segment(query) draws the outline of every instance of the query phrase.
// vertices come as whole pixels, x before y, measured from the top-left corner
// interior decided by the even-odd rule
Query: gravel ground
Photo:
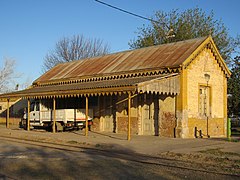
[[[199,169],[199,170],[236,175],[240,177],[240,147],[239,138],[237,137],[230,142],[226,139],[216,139],[212,138],[208,139],[185,139],[163,138],[152,136],[132,136],[131,142],[126,140],[127,136],[123,134],[89,132],[88,138],[84,136],[84,131],[60,132],[55,134],[41,130],[33,130],[29,132],[24,130],[12,127],[12,129],[7,129],[3,126],[0,126],[0,137],[8,137],[18,139],[23,139],[35,142],[55,143],[69,146],[73,146],[96,149],[114,152],[129,153],[135,153],[153,157],[149,160],[154,163],[158,163],[157,158],[172,160],[171,162],[176,162],[178,166],[189,168]]]

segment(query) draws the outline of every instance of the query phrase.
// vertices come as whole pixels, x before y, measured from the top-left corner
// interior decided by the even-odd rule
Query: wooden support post
[[[7,99],[7,110],[6,123],[6,127],[9,128],[9,116],[10,112],[9,107],[9,101],[11,100]]]
[[[56,131],[56,100],[54,96],[53,101],[53,123],[52,128],[54,134]]]
[[[131,128],[130,130],[131,126],[131,93],[128,93],[128,134],[127,139],[130,140],[131,138]]]
[[[27,125],[26,123],[27,127],[27,131],[30,131],[30,100],[28,97],[28,101],[27,105],[28,103],[27,112],[27,123],[26,121]]]
[[[85,116],[86,118],[85,121],[86,119],[85,124],[85,136],[88,136],[88,98],[86,95],[86,107]]]

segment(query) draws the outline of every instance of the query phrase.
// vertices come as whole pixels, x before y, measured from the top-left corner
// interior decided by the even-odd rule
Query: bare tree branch
[[[15,79],[20,77],[20,74],[16,74],[14,70],[15,70],[15,60],[7,58],[5,58],[4,62],[2,67],[0,67],[0,93],[4,93],[8,92],[13,91],[17,83],[16,84]]]
[[[70,38],[65,37],[57,42],[55,46],[55,49],[47,54],[44,60],[44,62],[42,68],[43,72],[47,71],[56,65],[60,63],[68,62],[76,60],[98,56],[106,54],[109,52],[109,47],[106,43],[105,45],[102,40],[98,39],[87,39],[82,35],[75,35]]]

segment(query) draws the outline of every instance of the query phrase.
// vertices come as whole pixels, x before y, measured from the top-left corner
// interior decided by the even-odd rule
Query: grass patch
[[[231,142],[240,142],[240,138],[229,138],[228,141]]]

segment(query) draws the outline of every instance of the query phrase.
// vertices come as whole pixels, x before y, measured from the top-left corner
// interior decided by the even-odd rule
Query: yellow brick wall
[[[117,113],[116,111],[117,117],[128,117],[127,113],[128,107],[128,95],[124,94],[124,95],[118,97],[117,102]],[[137,96],[133,96],[135,97],[131,98],[131,116],[134,117],[138,117],[137,100]]]
[[[167,112],[175,113],[175,97],[173,96],[160,95],[159,101],[160,105],[160,111]]]
[[[116,111],[117,125],[117,132],[127,132],[128,116],[128,95],[126,94],[122,94],[124,95],[118,96],[117,101]],[[131,98],[131,134],[138,134],[139,130],[139,124],[140,122],[138,120],[138,108],[137,104],[138,104],[137,100],[137,96],[135,96]]]
[[[176,120],[175,115],[176,117],[175,110],[175,98],[176,97],[172,96],[161,95],[159,99],[159,135],[163,137],[174,137],[174,132],[176,125]]]
[[[126,123],[128,122],[128,94],[122,94],[121,96],[117,96],[115,100],[113,102],[113,97],[107,96],[103,97],[102,95],[99,100],[99,107],[98,107],[100,114],[98,113],[100,118],[93,120],[96,121],[96,125],[95,130],[102,131],[108,131],[112,132],[113,130],[117,132],[122,132],[124,128],[125,130],[127,127]],[[135,123],[136,120],[137,125],[132,127],[132,132],[138,132],[138,111],[137,100],[137,96],[135,96],[131,98],[131,117]],[[105,126],[106,118],[110,121],[111,125],[109,129],[104,128]],[[120,123],[124,120],[126,120],[126,122],[122,123]]]
[[[199,115],[199,85],[207,85],[204,75],[206,73],[210,75],[210,79],[208,83],[210,87],[210,92],[211,90],[210,97],[211,101],[210,108],[211,113],[209,119],[209,136],[222,136],[225,134],[224,129],[224,81],[225,77],[210,49],[204,49],[198,56],[188,67],[187,70],[188,71],[187,82],[188,91],[187,95],[188,117],[189,137],[194,137],[194,127],[198,127],[199,130],[200,128],[205,135],[206,133],[206,117],[205,119]]]
[[[210,137],[224,137],[224,130],[225,132],[224,126],[224,122],[223,118],[213,118],[208,121],[208,123],[209,133]],[[202,131],[202,132],[205,136],[203,137],[206,137],[207,126],[207,122],[206,119],[200,119],[190,118],[188,119],[189,129],[189,137],[194,138],[195,128],[196,126],[197,128],[197,129]]]

